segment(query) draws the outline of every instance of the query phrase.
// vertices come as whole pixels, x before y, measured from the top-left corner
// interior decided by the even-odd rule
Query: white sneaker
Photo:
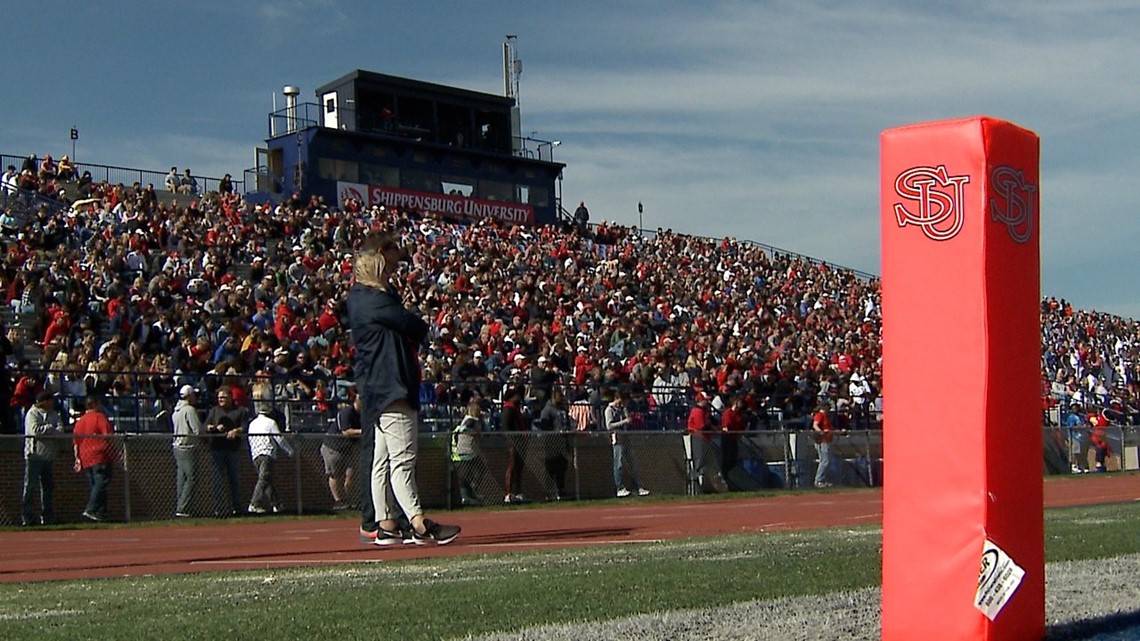
[[[630,496],[631,492],[623,487],[617,490],[616,495],[619,498],[624,498]]]
[[[645,497],[643,496],[648,496],[650,493],[647,489],[643,488],[639,488],[637,491],[638,496]]]
[[[398,546],[404,543],[404,539],[402,533],[398,531],[388,531],[381,529],[377,531],[377,536],[371,543],[381,547]]]

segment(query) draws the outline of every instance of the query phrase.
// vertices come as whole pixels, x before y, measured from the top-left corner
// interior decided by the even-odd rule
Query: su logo
[[[993,169],[990,178],[992,194],[997,197],[991,197],[989,201],[990,214],[993,221],[1004,224],[1013,240],[1018,243],[1024,244],[1032,237],[1034,229],[1035,209],[1037,185],[1026,184],[1023,170],[1007,166],[998,166]]]
[[[936,167],[923,166],[914,167],[899,174],[895,180],[895,191],[898,196],[915,204],[917,211],[913,211],[902,203],[894,203],[893,208],[899,227],[914,225],[920,227],[924,235],[935,241],[948,241],[960,233],[963,223],[963,200],[964,186],[971,181],[968,175],[950,176],[944,164]]]
[[[364,197],[356,187],[350,185],[346,185],[341,188],[339,195],[342,204],[349,199],[355,199],[365,205]]]

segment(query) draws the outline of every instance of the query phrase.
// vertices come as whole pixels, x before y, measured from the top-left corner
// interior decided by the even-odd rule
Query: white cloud
[[[984,113],[1030,127],[1042,137],[1043,290],[1092,307],[1136,314],[1140,296],[1132,296],[1140,218],[1129,191],[1140,166],[1138,120],[1140,84],[1131,69],[1140,55],[1140,4],[1125,0],[1011,0],[999,3],[970,0],[955,3],[746,1],[541,4],[365,2],[349,0],[286,0],[247,6],[217,31],[233,46],[188,66],[172,88],[165,77],[150,78],[136,101],[82,129],[82,159],[162,170],[174,164],[212,175],[243,170],[263,134],[272,91],[287,83],[302,83],[304,92],[355,67],[498,93],[497,38],[517,32],[525,69],[521,84],[524,131],[563,141],[555,156],[566,163],[565,200],[586,200],[595,216],[635,223],[637,201],[645,203],[645,223],[691,233],[748,238],[871,272],[878,269],[878,134],[889,126]],[[39,84],[36,114],[17,103],[6,117],[5,152],[62,150],[71,118],[67,94]],[[189,85],[210,109],[178,112],[147,94],[174,95]],[[38,44],[22,43],[13,33],[11,70],[35,65]],[[154,121],[194,128],[146,129]],[[314,41],[336,41],[329,49]]]
[[[1062,288],[1105,310],[1133,309],[1123,293],[1137,267],[1132,251],[1136,214],[1126,187],[1140,167],[1129,152],[1140,144],[1133,126],[1140,86],[1128,72],[1140,49],[1134,34],[1140,23],[1140,11],[1134,3],[1110,2],[1079,4],[1022,2],[910,7],[892,4],[720,3],[685,16],[609,26],[611,32],[624,28],[624,38],[595,41],[593,65],[573,59],[554,73],[528,79],[523,88],[529,123],[564,141],[561,158],[570,160],[566,186],[589,186],[585,196],[622,212],[628,222],[636,202],[630,192],[653,194],[653,223],[691,232],[747,237],[870,271],[878,268],[877,136],[881,130],[910,122],[979,114],[1008,118],[1042,135],[1043,289],[1054,294]],[[683,64],[628,64],[646,57],[643,50]]]
[[[317,48],[320,44],[311,40],[313,36],[326,36],[339,32],[350,24],[349,16],[336,0],[277,0],[273,2],[263,2],[256,6],[256,14],[261,22],[262,26],[277,37],[289,37],[298,45],[303,43],[307,46]]]

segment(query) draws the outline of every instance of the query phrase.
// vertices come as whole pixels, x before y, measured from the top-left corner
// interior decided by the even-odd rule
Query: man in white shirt
[[[15,194],[18,190],[18,173],[14,165],[9,165],[0,177],[0,188],[6,194]]]
[[[869,384],[866,379],[858,372],[853,372],[849,382],[848,393],[854,405],[854,410],[853,412],[857,428],[869,429],[868,405],[872,392]]]
[[[258,474],[258,478],[247,511],[254,514],[263,514],[269,512],[277,513],[283,509],[273,485],[273,467],[279,450],[285,452],[287,456],[293,456],[294,449],[282,435],[277,422],[271,415],[271,406],[268,398],[269,394],[256,390],[253,398],[259,415],[250,424],[247,431],[250,455]]]

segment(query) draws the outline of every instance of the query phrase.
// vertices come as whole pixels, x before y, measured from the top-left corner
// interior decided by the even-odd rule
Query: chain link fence
[[[705,438],[678,431],[634,431],[613,433],[594,431],[505,433],[490,431],[473,437],[475,446],[459,461],[451,431],[421,432],[417,476],[424,506],[434,510],[503,503],[508,494],[520,494],[527,502],[608,499],[624,486],[635,496],[639,487],[654,495],[679,495],[728,491],[811,487],[818,454],[809,433],[796,430],[742,432],[732,443],[718,435]],[[110,436],[117,455],[108,497],[108,518],[122,522],[171,519],[176,512],[175,467],[171,433],[119,433]],[[322,444],[338,445],[337,438],[318,433],[295,431],[285,435],[294,450],[293,456],[278,455],[273,472],[281,512],[292,514],[329,513],[335,508],[322,453]],[[258,479],[245,439],[237,446],[237,497],[230,496],[228,480],[210,437],[202,437],[192,453],[195,480],[188,513],[193,517],[228,516],[235,505],[242,514]],[[870,430],[838,432],[831,447],[835,466],[829,478],[836,486],[879,486],[882,480],[882,432]],[[86,478],[72,470],[71,437],[54,436],[54,523],[78,522],[89,495]],[[0,436],[0,526],[21,524],[25,436]],[[1095,450],[1078,434],[1047,427],[1045,434],[1046,471],[1067,474],[1077,457],[1086,456],[1086,469],[1095,469]],[[1107,470],[1136,469],[1140,433],[1134,428],[1110,427],[1106,432],[1112,453],[1106,458]],[[342,499],[353,508],[360,503],[360,482],[367,482],[368,474],[359,470],[359,449],[352,440],[339,443],[352,472]],[[615,477],[615,440],[625,455]],[[40,498],[33,497],[33,522],[41,515]],[[517,491],[509,491],[514,475]],[[735,457],[722,458],[735,448]]]
[[[620,487],[643,488],[654,495],[804,486],[803,479],[814,473],[814,450],[804,445],[807,434],[792,432],[757,432],[741,434],[737,463],[722,474],[718,438],[707,440],[699,466],[693,459],[682,432],[625,431],[615,434],[593,431],[553,432],[487,432],[474,437],[473,455],[462,461],[453,456],[454,440],[450,430],[420,433],[417,475],[423,503],[431,509],[451,509],[466,505],[501,505],[509,492],[526,501],[586,500],[613,497]],[[112,439],[116,456],[108,498],[108,517],[116,522],[173,519],[176,511],[176,476],[172,433],[118,433],[104,438]],[[279,510],[291,514],[327,513],[335,508],[321,446],[342,440],[343,459],[351,470],[342,501],[356,508],[361,500],[360,483],[367,483],[368,470],[360,471],[359,449],[354,440],[295,430],[285,435],[295,453],[291,456],[279,455],[273,468]],[[258,476],[244,438],[232,455],[213,447],[225,438],[203,436],[192,452],[194,479],[188,514],[199,517],[228,516],[236,508],[240,514],[248,505]],[[54,523],[79,521],[89,494],[86,477],[73,471],[71,436],[46,437],[54,444]],[[24,477],[24,435],[0,435],[0,525],[20,525]],[[844,475],[845,482],[854,485],[878,484],[878,468],[862,461],[879,456],[879,432],[845,434],[840,440],[849,443],[842,457],[853,456],[851,466],[862,466],[862,471]],[[237,496],[231,496],[223,460],[229,455],[237,458]],[[615,483],[615,439],[625,453]],[[41,516],[40,498],[33,497],[33,522]],[[693,486],[695,468],[704,485]]]

